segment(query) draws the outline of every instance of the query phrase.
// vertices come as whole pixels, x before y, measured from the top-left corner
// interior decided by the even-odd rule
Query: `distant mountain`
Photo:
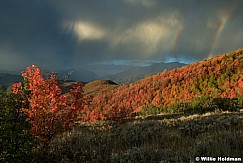
[[[100,77],[96,74],[88,70],[84,69],[71,69],[67,70],[54,70],[52,71],[57,72],[59,81],[65,80],[65,82],[61,82],[59,83],[64,92],[64,93],[68,92],[73,85],[75,81],[84,81],[83,83],[92,81],[99,78]],[[13,73],[15,72],[0,70],[0,89],[4,91],[8,91],[12,89],[11,88],[12,84],[18,82],[22,81],[22,76],[14,74]],[[45,69],[41,71],[44,72],[50,72],[50,70]],[[19,74],[21,73],[20,71]]]
[[[234,98],[243,97],[243,48],[238,50],[232,51],[226,54],[222,54],[216,57],[198,62],[168,71],[164,71],[155,75],[146,78],[137,82],[127,85],[121,86],[108,92],[96,95],[93,100],[92,106],[90,106],[94,111],[92,112],[105,112],[111,108],[122,109],[132,109],[135,113],[144,107],[166,107],[178,102],[187,102],[198,96],[209,96],[213,98],[226,98],[230,99]]]
[[[9,71],[6,71],[0,70],[0,90],[5,91],[11,91],[11,87],[13,83],[19,82],[22,81],[22,76],[14,74],[11,74],[11,72],[9,73],[5,73]]]
[[[124,65],[108,64],[92,64],[85,67],[85,68],[91,71],[96,73],[100,76],[105,76],[109,74],[110,75],[116,74],[128,69],[128,68],[132,66]]]
[[[79,68],[80,69],[75,69],[59,70],[53,70],[58,73],[58,79],[62,80],[64,79],[76,81],[80,81],[89,82],[95,80],[99,78],[99,77],[100,76],[95,73],[88,70]]]
[[[0,73],[0,85],[10,84],[13,83],[18,82],[22,80],[22,76],[13,74],[5,73]]]
[[[95,73],[84,68],[74,68],[72,69],[67,69],[59,70],[53,69],[53,71],[57,73],[57,76],[59,80],[65,80],[80,81],[89,82],[100,78],[100,76]],[[0,70],[0,84],[8,84],[16,82],[21,81],[22,78],[21,75],[20,76],[22,70],[9,71],[5,70]],[[44,74],[44,72],[51,72],[51,69],[43,69],[41,70]],[[20,74],[18,75],[15,74]]]
[[[186,65],[187,64],[177,62],[173,62],[167,63],[162,62],[160,63],[153,63],[152,65],[148,66],[143,66],[145,67],[139,66],[130,68],[122,72],[112,75],[103,76],[102,79],[105,79],[114,81],[119,84],[128,84],[142,79],[148,76],[156,74],[166,69],[166,70],[170,70],[172,69],[181,67]]]
[[[21,71],[22,70],[7,71],[9,70],[0,70],[0,73],[4,73],[11,74],[19,75]]]

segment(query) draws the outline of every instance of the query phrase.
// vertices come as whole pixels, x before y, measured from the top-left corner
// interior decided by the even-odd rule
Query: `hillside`
[[[62,91],[62,93],[66,93],[70,92],[70,91],[73,87],[76,83],[77,85],[77,82],[76,81],[68,80],[63,81],[65,80],[58,80],[58,83]],[[85,85],[85,82],[79,81],[79,83],[83,83],[81,84]]]
[[[142,109],[143,107],[148,106],[162,107],[170,105],[177,102],[186,102],[198,96],[206,96],[228,98],[234,98],[243,95],[243,48],[238,50],[232,51],[226,54],[221,54],[215,58],[208,59],[169,71],[164,71],[158,74],[146,78],[138,82],[123,86],[106,93],[100,94],[94,97],[92,106],[93,108],[93,115],[101,111],[108,114],[111,108],[132,110],[136,112]]]
[[[38,136],[28,135],[29,129],[25,119],[15,119],[19,112],[15,112],[16,108],[23,108],[22,97],[11,94],[1,96],[0,106],[7,109],[0,109],[1,119],[2,137],[4,150],[0,158],[4,162],[17,162],[15,161],[4,161],[12,154],[17,144],[17,152],[29,152],[29,162],[37,162],[41,160],[45,162],[119,162],[167,162],[193,162],[204,157],[200,156],[210,156],[224,160],[233,158],[238,161],[242,161],[243,138],[242,131],[243,114],[242,110],[227,111],[236,103],[224,106],[224,102],[237,98],[238,108],[243,108],[243,49],[238,50],[180,68],[162,72],[126,86],[120,86],[109,80],[98,80],[85,84],[84,91],[85,95],[94,95],[93,101],[89,104],[89,97],[85,106],[80,109],[78,113],[82,119],[77,119],[74,123],[78,125],[70,128],[63,132],[58,132],[50,139],[46,142],[39,142],[33,139]],[[144,114],[140,109],[148,107],[154,109],[173,106],[174,103],[191,101],[193,99],[200,96],[205,97],[209,96],[215,98],[220,97],[224,98],[220,106],[226,108],[226,111],[216,110],[217,108],[211,112],[195,114],[181,112],[177,112],[170,114],[161,112],[155,115],[149,114]],[[67,109],[68,117],[73,114],[74,107],[69,105],[64,109],[61,103],[61,113],[48,111],[43,113],[40,107],[36,107],[43,117],[47,117],[47,125],[41,127],[48,130],[48,123],[55,122],[54,116],[60,118],[54,126],[58,130]],[[65,93],[77,82],[58,80],[59,84]],[[75,98],[74,105],[77,101],[76,94],[82,101],[82,94],[75,92],[74,96],[64,96],[62,97]],[[55,100],[46,99],[43,103],[44,107],[49,106],[48,100],[52,103]],[[37,113],[33,120],[40,119],[43,124],[43,118],[39,118]],[[195,109],[199,109],[205,105],[201,102]],[[131,116],[134,111],[139,116]],[[40,95],[35,99],[39,100]],[[49,117],[50,112],[53,116]],[[96,120],[102,120],[94,122]]]
[[[86,84],[85,85],[84,90],[84,94],[93,95],[94,97],[94,95],[106,92],[108,92],[118,87],[118,86],[115,82],[108,80],[96,80],[91,82],[90,82]]]
[[[167,114],[163,114],[152,117],[140,117],[130,122],[120,125],[116,123],[107,122],[83,124],[70,131],[65,132],[52,140],[47,147],[38,149],[33,156],[37,163],[40,159],[44,162],[63,162],[61,161],[72,162],[101,162],[195,162],[195,158],[199,156],[209,156],[217,158],[219,156],[233,157],[242,159],[243,145],[243,112],[239,113],[224,112],[222,113],[208,113],[200,115],[199,114],[186,116],[182,114],[175,115]]]
[[[166,69],[169,70],[176,68],[177,68],[187,65],[182,63],[177,62],[173,62],[167,63],[162,62],[160,63],[153,63],[152,65],[148,66],[141,66],[133,67],[119,73],[102,77],[102,79],[106,79],[114,81],[119,84],[127,84],[135,82],[144,78],[148,76],[156,74]]]

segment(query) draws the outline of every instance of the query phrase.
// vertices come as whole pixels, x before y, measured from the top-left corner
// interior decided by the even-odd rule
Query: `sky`
[[[0,69],[10,70],[25,67],[29,65],[35,64],[42,67],[49,68],[62,69],[76,67],[83,67],[101,64],[114,64],[123,65],[137,63],[144,64],[161,61],[177,61],[190,63],[212,57],[221,53],[225,53],[242,47],[243,37],[243,0],[26,0],[22,1],[18,0],[1,0],[0,11]]]

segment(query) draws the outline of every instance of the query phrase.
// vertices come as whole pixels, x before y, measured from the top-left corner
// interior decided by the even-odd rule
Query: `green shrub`
[[[218,107],[213,101],[213,98],[212,98],[208,96],[199,96],[192,100],[193,101],[188,102],[188,109],[184,112],[194,113],[198,113],[202,114],[210,111],[213,111],[219,108]]]
[[[188,110],[188,103],[182,102],[178,103],[174,103],[168,107],[169,114],[170,113],[182,113],[186,110]]]
[[[31,161],[29,159],[31,154],[31,150],[34,144],[34,140],[30,134],[29,135],[29,130],[30,126],[26,121],[26,117],[22,114],[20,110],[22,106],[22,100],[20,96],[10,93],[4,94],[2,93],[0,97],[0,131],[1,149],[3,149],[1,152],[0,158],[0,162],[27,162]]]
[[[222,111],[237,111],[243,108],[243,96],[241,96],[238,98],[231,98],[233,99],[228,98],[224,98],[218,97],[219,98],[214,98],[207,96],[199,96],[188,102],[183,102],[175,103],[169,106],[167,110],[171,113],[184,113],[195,114],[195,113],[199,114],[203,114],[207,112],[212,112],[217,110]]]
[[[138,113],[139,116],[156,115],[158,114],[161,113],[161,109],[155,106],[144,106]]]
[[[238,110],[243,109],[243,95],[242,95],[238,97]]]

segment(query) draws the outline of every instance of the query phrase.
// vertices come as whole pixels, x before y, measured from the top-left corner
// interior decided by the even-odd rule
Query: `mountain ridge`
[[[137,82],[129,84],[130,85],[121,86],[107,93],[100,94],[94,97],[92,108],[104,111],[113,108],[121,109],[124,108],[131,109],[136,112],[147,106],[152,106],[159,107],[168,106],[176,102],[187,102],[198,96],[206,96],[226,98],[235,98],[243,95],[243,49],[238,49],[225,54],[221,54],[213,58],[197,62],[178,68],[168,71],[164,71],[152,76],[147,77]]]
[[[14,74],[6,73],[0,73],[0,85],[4,85],[13,83],[18,82],[22,80],[22,76]]]
[[[119,73],[111,75],[107,75],[100,78],[102,79],[111,80],[119,84],[124,85],[132,83],[142,79],[148,76],[153,75],[162,71],[166,69],[169,70],[180,67],[185,66],[186,64],[178,62],[170,62],[168,63],[162,62],[158,63],[154,63],[149,66],[135,66]]]

